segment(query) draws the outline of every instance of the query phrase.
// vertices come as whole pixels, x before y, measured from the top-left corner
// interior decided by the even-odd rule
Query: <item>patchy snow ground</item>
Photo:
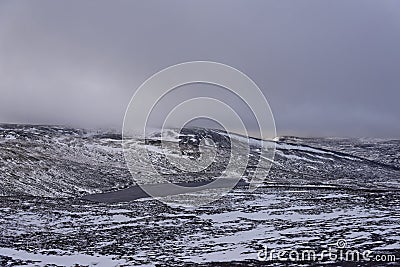
[[[400,160],[398,140],[331,139],[286,137],[273,140],[277,150],[274,159],[266,162],[273,165],[262,187],[251,193],[241,186],[216,202],[197,209],[178,206],[170,207],[150,198],[124,203],[106,204],[80,200],[79,196],[100,192],[116,191],[136,184],[125,165],[119,135],[58,127],[1,125],[0,130],[0,237],[0,266],[132,266],[136,265],[195,266],[258,266],[257,253],[264,247],[282,249],[286,248],[323,250],[340,239],[345,239],[351,249],[371,250],[374,255],[391,254],[400,259]],[[197,157],[196,147],[201,137],[210,138],[219,148],[217,162],[198,176],[184,175],[170,166],[163,156],[156,136],[151,141],[133,140],[132,146],[151,148],[153,165],[175,182],[204,180],[217,174],[223,169],[228,151],[226,134],[212,130],[192,130],[180,135],[171,130],[165,139],[174,143],[182,143],[186,150],[180,156]],[[250,160],[246,175],[251,174],[263,148],[256,139],[251,139]],[[145,175],[148,167],[145,162],[138,161],[137,171]],[[332,264],[325,260],[314,265]],[[235,140],[240,141],[243,137],[236,135]],[[286,265],[275,262],[273,266]]]
[[[318,251],[340,239],[346,239],[351,249],[370,250],[377,254],[390,253],[399,256],[400,249],[400,195],[396,194],[317,188],[272,188],[264,187],[251,194],[244,189],[236,189],[226,197],[205,207],[194,209],[179,207],[170,208],[154,200],[146,199],[128,203],[110,204],[102,204],[63,199],[18,198],[10,197],[2,199],[0,211],[1,225],[0,253],[3,265],[12,263],[53,264],[57,266],[90,265],[97,261],[99,266],[123,266],[155,264],[177,265],[200,263],[216,264],[216,262],[228,262],[237,261],[245,265],[252,261],[257,262],[257,252],[265,245],[274,249],[293,248],[312,248]]]

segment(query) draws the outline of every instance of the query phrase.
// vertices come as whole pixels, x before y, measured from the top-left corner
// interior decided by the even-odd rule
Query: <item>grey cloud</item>
[[[400,69],[400,2],[387,0],[377,1],[354,0],[321,2],[317,0],[303,1],[49,1],[0,1],[0,119],[6,122],[68,124],[92,127],[120,127],[126,107],[135,89],[152,74],[170,65],[191,60],[210,60],[228,64],[248,74],[261,88],[269,101],[275,116],[278,134],[400,137],[399,73]]]

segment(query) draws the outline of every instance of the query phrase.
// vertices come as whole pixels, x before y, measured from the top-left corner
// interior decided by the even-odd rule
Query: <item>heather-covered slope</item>
[[[114,133],[89,131],[51,126],[7,125],[0,125],[0,195],[26,195],[50,197],[68,197],[115,190],[135,185],[135,181],[125,164],[120,135]],[[288,137],[266,143],[277,147],[271,170],[264,181],[270,185],[278,185],[330,186],[344,188],[354,188],[396,190],[400,188],[399,154],[398,152],[399,142],[395,140],[381,140],[375,141],[359,139],[310,139]],[[187,174],[181,172],[167,161],[165,155],[171,152],[160,147],[159,135],[154,134],[147,140],[132,139],[131,148],[138,150],[146,148],[152,157],[152,165],[171,182],[186,182],[211,179],[219,176],[226,166],[230,153],[230,140],[223,131],[208,129],[185,129],[179,133],[173,130],[167,131],[169,142],[179,142],[182,155],[189,157],[197,157],[200,153],[197,147],[202,138],[210,138],[216,146],[218,154],[214,163],[203,172]],[[260,151],[266,147],[261,147],[258,139],[250,139],[250,160],[243,178],[251,174],[260,158]],[[138,161],[135,167],[142,177],[148,175],[150,182],[159,182],[152,180],[154,176],[146,162]],[[232,140],[246,145],[246,139],[239,135],[231,135]],[[261,168],[270,161],[261,158]]]

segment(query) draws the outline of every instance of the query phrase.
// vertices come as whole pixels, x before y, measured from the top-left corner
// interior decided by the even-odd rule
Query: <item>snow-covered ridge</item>
[[[380,141],[376,144],[362,140],[304,139],[277,140],[262,141],[255,139],[248,139],[240,135],[209,129],[185,129],[181,132],[172,129],[161,135],[154,132],[147,140],[132,139],[132,147],[145,148],[152,156],[152,164],[164,175],[168,175],[171,181],[192,181],[200,179],[208,179],[219,175],[224,169],[229,156],[231,138],[250,146],[249,162],[244,176],[251,176],[257,166],[267,170],[270,162],[261,155],[262,150],[275,147],[276,151],[271,170],[265,178],[268,184],[316,184],[381,188],[399,188],[399,155],[392,151],[398,151],[399,144],[396,140]],[[120,189],[135,185],[135,180],[126,167],[122,147],[121,134],[108,131],[92,131],[56,126],[0,125],[0,195],[28,195],[52,197],[69,197]],[[184,174],[170,166],[164,154],[168,152],[176,156],[184,156],[196,158],[199,154],[198,146],[202,138],[208,138],[218,149],[218,158],[214,164],[202,174]],[[160,147],[160,139],[180,144],[181,151],[169,152]],[[137,172],[145,176],[149,169],[146,162],[138,162]],[[374,146],[370,153],[363,145]],[[364,183],[354,183],[354,178]],[[386,152],[391,157],[385,157]]]

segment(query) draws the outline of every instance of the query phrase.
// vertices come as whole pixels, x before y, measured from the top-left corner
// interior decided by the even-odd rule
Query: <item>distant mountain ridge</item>
[[[121,134],[109,131],[92,131],[59,126],[0,124],[0,195],[28,195],[46,197],[73,197],[87,194],[111,191],[129,187],[136,184],[126,165],[122,149]],[[330,186],[358,189],[400,190],[399,140],[385,140],[314,138],[283,137],[273,142],[276,147],[275,157],[270,171],[265,180],[267,185]],[[207,171],[200,176],[186,175],[173,170],[163,158],[157,144],[157,133],[143,143],[139,140],[134,146],[147,145],[151,152],[155,166],[178,182],[189,180],[206,179],[222,171],[225,165],[224,158],[229,150],[228,144],[230,140],[225,132],[213,129],[196,129],[185,129],[179,133],[171,128],[171,138],[176,138],[182,148],[182,152],[190,156],[198,156],[197,146],[201,138],[210,138],[218,145],[220,159]],[[259,139],[250,139],[250,160],[244,176],[251,175],[260,157]],[[245,141],[243,136],[232,134],[232,138],[239,142]],[[146,172],[146,165],[139,171]]]

